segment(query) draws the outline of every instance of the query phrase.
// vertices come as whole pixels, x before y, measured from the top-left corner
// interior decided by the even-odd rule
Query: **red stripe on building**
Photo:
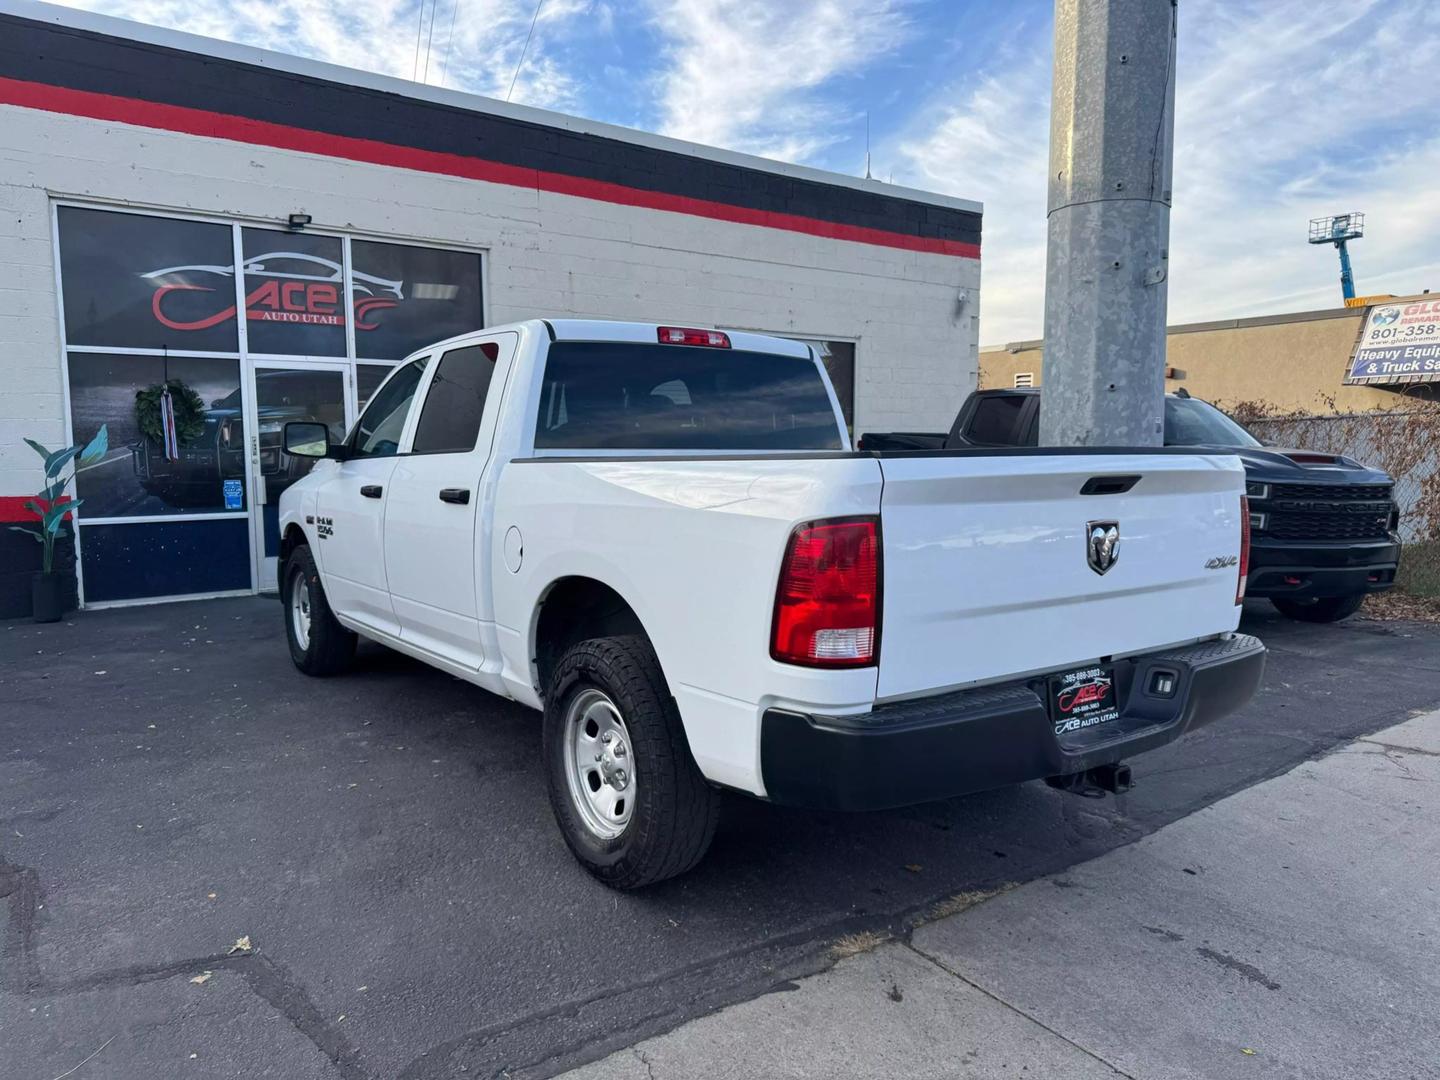
[[[840,240],[973,259],[980,258],[980,244],[915,236],[880,229],[836,223],[792,214],[760,210],[618,184],[355,137],[336,135],[216,112],[0,77],[0,103],[41,110],[374,164],[533,189],[618,204],[777,229]]]
[[[41,501],[34,495],[24,495],[20,496],[0,496],[0,524],[18,524],[39,526],[40,520],[35,513],[26,507],[25,503],[31,500]],[[71,520],[71,515],[66,514],[66,521]]]
[[[38,525],[39,521],[35,514],[24,506],[25,502],[36,497],[32,495],[25,496],[0,496],[0,523],[19,523],[26,524],[33,523]]]

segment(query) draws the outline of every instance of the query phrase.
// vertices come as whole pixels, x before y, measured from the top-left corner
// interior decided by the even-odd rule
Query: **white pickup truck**
[[[543,713],[543,755],[553,810],[566,842],[588,870],[615,887],[637,887],[686,871],[702,858],[715,828],[721,787],[788,804],[837,809],[889,808],[1040,778],[1062,787],[1117,790],[1129,783],[1124,758],[1169,741],[1246,703],[1262,678],[1264,646],[1236,631],[1248,551],[1243,469],[1235,456],[1182,449],[978,449],[864,453],[853,450],[823,366],[807,344],[756,334],[624,322],[532,320],[450,339],[405,359],[373,395],[351,434],[337,446],[321,424],[287,424],[286,451],[323,460],[281,497],[281,587],[291,654],[302,672],[327,676],[346,667],[360,634]]]

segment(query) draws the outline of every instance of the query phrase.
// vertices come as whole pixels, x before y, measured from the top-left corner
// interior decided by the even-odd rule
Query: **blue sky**
[[[855,175],[864,172],[867,112],[874,177],[979,200],[986,204],[980,339],[986,344],[1041,336],[1052,3],[1037,0],[544,0],[512,100]],[[1368,235],[1352,247],[1360,292],[1415,292],[1440,285],[1440,102],[1433,73],[1440,69],[1440,6],[1415,0],[1204,0],[1180,4],[1175,186],[1169,302],[1172,323],[1335,305],[1339,297],[1334,251],[1304,243],[1308,218],[1356,209],[1368,212]],[[507,92],[535,9],[534,0],[173,0],[80,0],[74,6],[409,78],[419,69],[424,81],[501,97]]]

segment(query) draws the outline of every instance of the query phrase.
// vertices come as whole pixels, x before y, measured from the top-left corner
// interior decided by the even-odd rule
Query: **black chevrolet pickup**
[[[1246,471],[1252,541],[1247,596],[1268,598],[1285,616],[1309,622],[1335,622],[1356,612],[1367,594],[1392,587],[1401,554],[1391,476],[1343,456],[1265,446],[1221,410],[1182,391],[1164,398],[1164,445],[1206,447],[1239,455]],[[911,450],[1038,445],[1040,389],[1034,388],[976,391],[963,403],[949,433],[892,432],[863,434],[859,448],[867,450]]]

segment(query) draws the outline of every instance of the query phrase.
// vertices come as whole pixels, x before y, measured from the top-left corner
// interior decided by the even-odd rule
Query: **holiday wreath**
[[[153,385],[136,392],[136,419],[142,435],[147,439],[163,445],[165,440],[161,416],[161,399],[164,388],[168,385],[174,410],[177,443],[182,444],[192,442],[202,434],[205,421],[205,405],[200,396],[178,379],[169,379],[166,383]]]

